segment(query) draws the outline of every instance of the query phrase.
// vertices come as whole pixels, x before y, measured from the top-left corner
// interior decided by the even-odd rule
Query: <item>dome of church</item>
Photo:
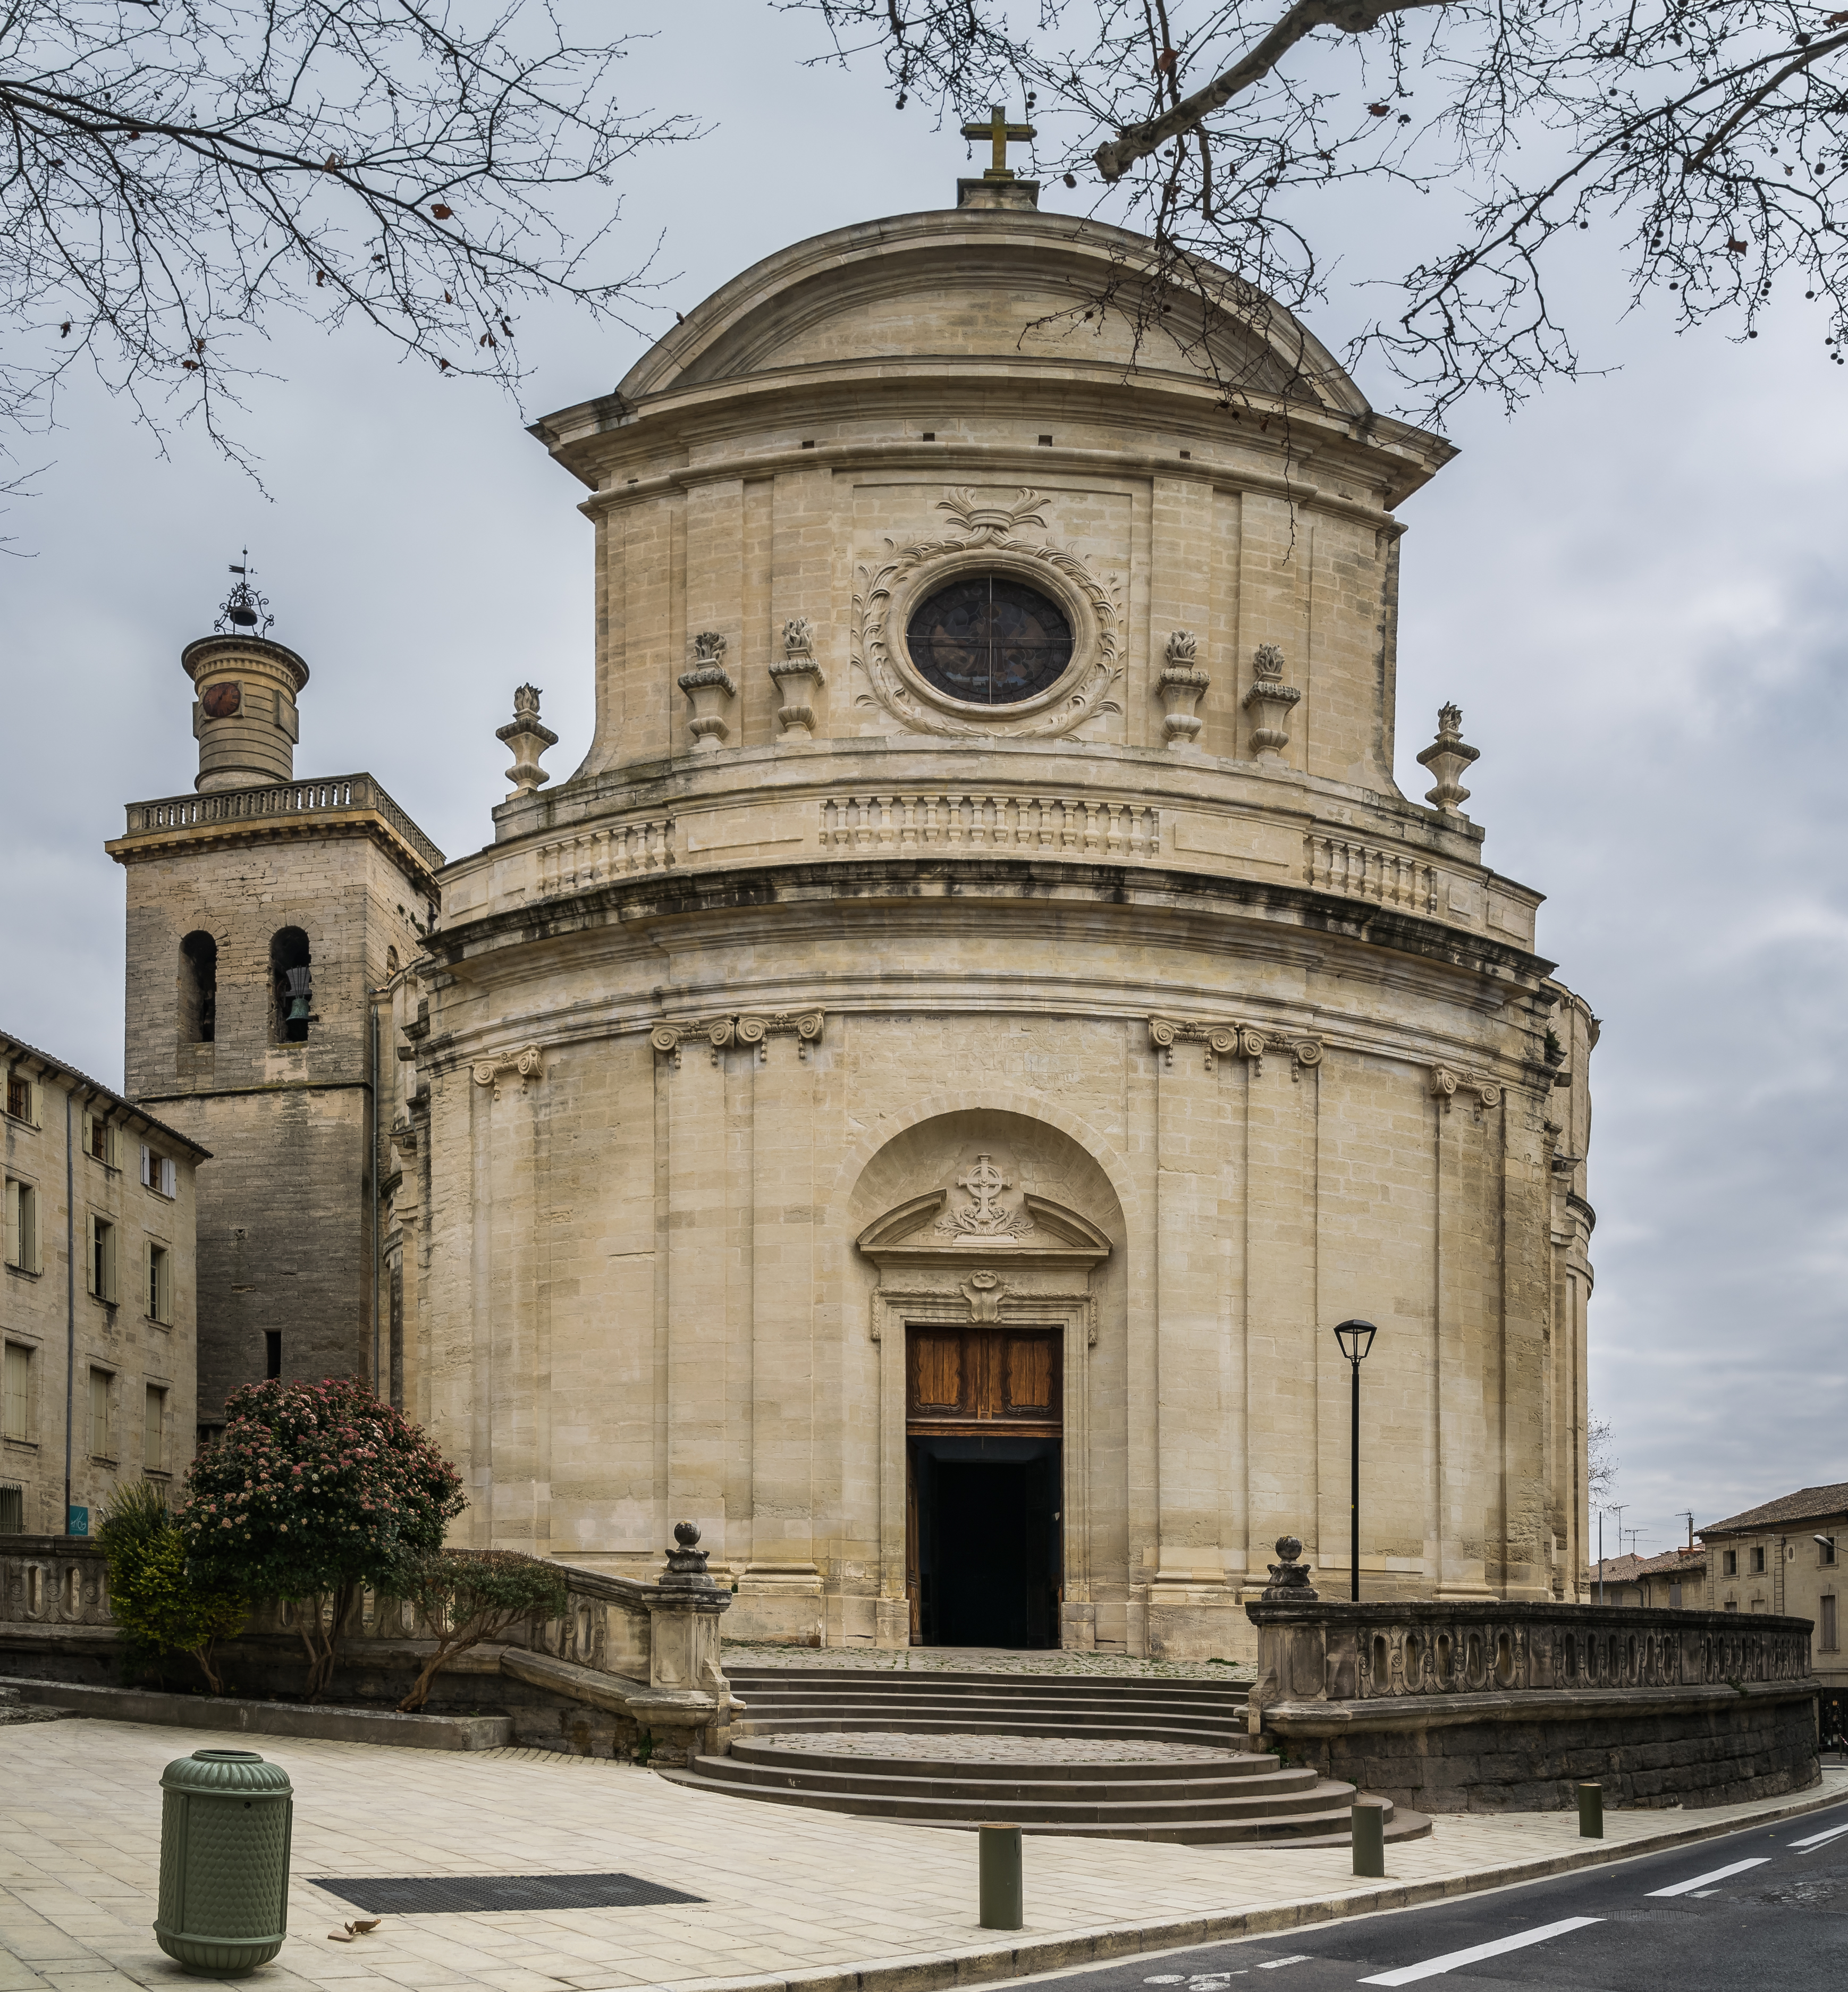
[[[1459,777],[1476,757],[1451,707],[1421,757],[1437,786],[1413,800],[1393,779],[1400,507],[1452,454],[1443,440],[1378,414],[1307,327],[1232,279],[1154,286],[1134,236],[1034,206],[991,174],[956,207],[844,227],[770,255],[691,311],[609,394],[548,416],[533,431],[581,485],[595,534],[595,732],[575,773],[551,783],[531,688],[503,737],[517,758],[491,846],[447,868],[420,1021],[397,1327],[405,1404],[465,1468],[473,1540],[640,1573],[687,1518],[737,1586],[728,1633],[824,1644],[1045,1646],[1198,1657],[1241,1654],[1274,1540],[1294,1533],[1325,1587],[1348,1587],[1348,1363],[1329,1329],[1350,1315],[1371,1320],[1359,1581],[1369,1596],[1580,1596],[1590,1013],[1533,951],[1539,893],[1488,869]]]

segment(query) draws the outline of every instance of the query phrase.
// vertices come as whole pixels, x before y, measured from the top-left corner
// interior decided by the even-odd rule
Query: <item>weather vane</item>
[[[254,570],[249,566],[247,547],[243,550],[242,564],[232,564],[228,570],[236,578],[213,627],[217,633],[229,633],[233,628],[264,636],[274,624],[268,599],[251,585]]]

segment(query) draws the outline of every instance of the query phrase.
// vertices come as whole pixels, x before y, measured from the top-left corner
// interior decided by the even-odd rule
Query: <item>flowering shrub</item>
[[[379,1583],[402,1553],[440,1548],[446,1522],[466,1506],[459,1475],[422,1431],[356,1381],[333,1378],[321,1383],[268,1381],[236,1390],[225,1402],[229,1421],[217,1442],[196,1456],[187,1477],[186,1500],[176,1515],[191,1570],[202,1581],[232,1584],[250,1596],[270,1595],[294,1602],[309,1661],[309,1695],[317,1699],[332,1677],[334,1638],[360,1584]]]

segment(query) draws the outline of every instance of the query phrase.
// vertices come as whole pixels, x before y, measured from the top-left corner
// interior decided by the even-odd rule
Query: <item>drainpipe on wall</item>
[[[369,992],[369,1057],[370,1077],[368,1090],[369,1165],[371,1193],[370,1232],[372,1265],[373,1387],[375,1397],[384,1400],[389,1386],[382,1390],[380,1366],[381,1334],[380,1314],[380,1293],[379,1233],[380,1157],[378,1147],[379,1022],[377,991]]]
[[[75,1346],[75,1248],[73,1090],[65,1088],[66,1107],[67,1346],[64,1461],[64,1491],[65,1520],[60,1533],[69,1535],[72,1496]]]

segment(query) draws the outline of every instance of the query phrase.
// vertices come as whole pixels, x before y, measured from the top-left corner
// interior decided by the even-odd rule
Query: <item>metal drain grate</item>
[[[394,1915],[620,1908],[704,1902],[704,1898],[620,1873],[533,1875],[315,1878],[313,1885],[373,1915]]]

